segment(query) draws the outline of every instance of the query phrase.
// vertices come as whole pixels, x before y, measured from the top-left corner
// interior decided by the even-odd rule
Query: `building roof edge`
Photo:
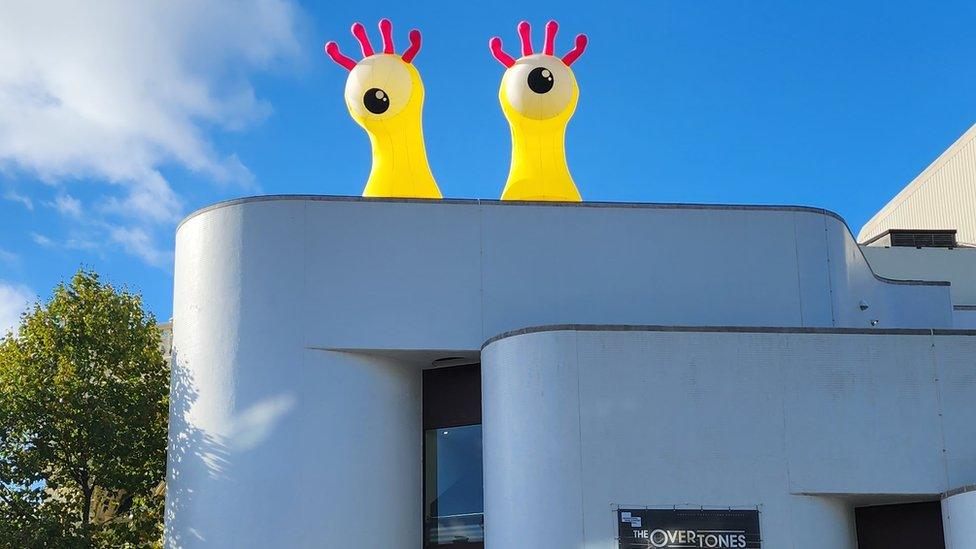
[[[684,332],[719,333],[765,333],[788,334],[829,334],[852,335],[908,335],[931,336],[976,336],[976,329],[948,329],[888,328],[800,327],[738,326],[674,325],[626,325],[604,324],[554,324],[527,327],[503,332],[486,340],[481,347],[483,351],[488,346],[500,340],[533,333],[567,331],[582,332]]]

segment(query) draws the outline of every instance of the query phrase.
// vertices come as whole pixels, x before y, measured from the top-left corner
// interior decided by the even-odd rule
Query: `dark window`
[[[482,434],[481,424],[459,427],[427,430],[425,434],[425,535],[428,545],[433,546],[481,543],[484,538],[483,513]]]
[[[476,549],[483,548],[484,535],[480,366],[475,364],[428,370],[423,375],[424,459],[424,527],[425,547]]]
[[[855,514],[858,549],[945,549],[944,536],[940,501],[930,502],[862,507],[855,508]]]

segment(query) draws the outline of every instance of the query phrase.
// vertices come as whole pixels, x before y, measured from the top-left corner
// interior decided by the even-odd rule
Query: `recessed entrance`
[[[928,502],[860,507],[855,509],[858,549],[945,549],[942,515],[939,501]]]
[[[484,545],[481,402],[480,364],[470,364],[425,370],[423,376],[424,472],[424,548],[450,549],[482,549]]]

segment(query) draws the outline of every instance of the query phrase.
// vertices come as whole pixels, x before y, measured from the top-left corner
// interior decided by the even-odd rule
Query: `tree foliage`
[[[8,333],[0,342],[0,547],[153,547],[161,538],[162,497],[153,492],[165,475],[169,371],[161,353],[160,336],[153,316],[143,310],[140,296],[102,282],[96,273],[80,269],[68,283],[57,285],[48,304],[37,304],[23,316],[17,333]],[[121,505],[117,518],[104,521],[94,520],[93,498],[99,494],[117,494]]]

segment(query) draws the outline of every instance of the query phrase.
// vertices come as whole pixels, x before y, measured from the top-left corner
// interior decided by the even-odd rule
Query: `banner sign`
[[[617,514],[619,549],[676,548],[689,549],[696,548],[761,549],[761,542],[758,510],[661,509],[633,509],[619,508]]]

